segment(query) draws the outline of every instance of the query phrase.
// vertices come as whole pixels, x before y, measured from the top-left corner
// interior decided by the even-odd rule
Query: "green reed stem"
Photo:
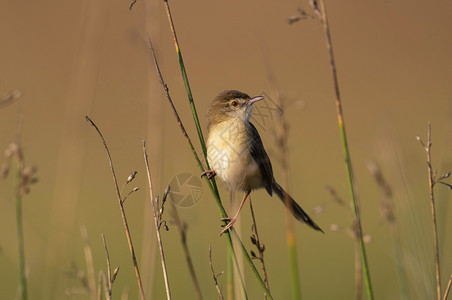
[[[287,230],[287,243],[288,247],[289,259],[291,271],[292,285],[293,299],[302,299],[300,281],[300,277],[298,265],[298,260],[297,251],[295,243],[294,233],[292,227],[292,231]]]
[[[356,234],[359,241],[364,278],[367,294],[369,299],[373,299],[373,294],[370,276],[369,266],[367,260],[365,245],[363,239],[361,220],[360,214],[359,201],[357,194],[353,172],[352,165],[347,139],[341,99],[340,95],[338,79],[334,57],[333,49],[329,27],[324,0],[319,0],[320,7],[314,7],[317,11],[320,9],[320,13],[325,33],[326,41],[330,59],[330,65],[333,79],[335,95],[335,100],[337,112],[338,122],[343,148],[343,152],[346,164],[347,178],[352,200],[353,207],[356,223]]]

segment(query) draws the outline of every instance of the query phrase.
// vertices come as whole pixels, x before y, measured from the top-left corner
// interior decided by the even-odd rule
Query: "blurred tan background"
[[[146,31],[153,39],[162,70],[174,101],[193,140],[196,136],[164,8],[163,1],[138,1],[130,13],[127,1],[49,1],[31,2],[1,1],[0,8],[0,95],[20,88],[24,95],[9,106],[0,108],[0,149],[6,148],[15,138],[19,115],[23,115],[22,138],[26,164],[37,166],[39,182],[23,200],[26,256],[28,270],[30,299],[86,299],[80,282],[72,271],[86,269],[80,230],[82,224],[86,226],[92,246],[96,271],[106,268],[101,233],[106,235],[112,265],[122,267],[112,290],[115,299],[128,290],[130,300],[137,298],[137,287],[104,150],[98,136],[85,120],[87,114],[100,128],[109,144],[120,185],[134,169],[139,174],[131,187],[138,186],[142,189],[127,200],[126,208],[148,298],[161,299],[165,296],[160,265],[155,259],[154,233],[149,204],[141,142],[147,139],[155,192],[160,194],[173,177],[182,172],[200,174],[156,78],[146,39]],[[425,154],[415,136],[426,138],[427,122],[432,122],[433,164],[441,174],[452,169],[452,18],[452,2],[445,1],[327,1],[350,147],[360,194],[364,232],[372,238],[367,247],[375,296],[379,299],[399,299],[400,295],[395,258],[388,226],[378,209],[383,195],[367,168],[368,161],[377,161],[393,189],[396,213],[405,256],[404,266],[409,277],[410,294],[414,300],[433,296],[433,252]],[[290,192],[309,213],[320,205],[324,212],[314,217],[325,231],[325,236],[296,223],[302,291],[306,299],[350,299],[354,297],[354,248],[352,239],[344,232],[331,232],[330,225],[350,226],[351,213],[333,202],[324,186],[332,186],[345,201],[349,200],[329,66],[321,24],[312,18],[288,25],[287,18],[296,15],[299,7],[311,13],[306,1],[174,1],[170,3],[190,82],[202,124],[211,99],[224,89],[237,89],[253,95],[274,95],[275,91],[268,79],[270,73],[286,96],[286,119],[289,126]],[[226,269],[226,243],[220,232],[218,209],[205,184],[202,198],[195,206],[178,210],[188,227],[188,240],[205,299],[217,298],[208,263],[208,245],[212,245],[215,268],[219,272]],[[252,195],[262,241],[266,246],[266,259],[272,293],[276,299],[289,299],[291,295],[288,260],[285,245],[285,212],[280,202],[259,191]],[[0,266],[0,293],[5,300],[15,298],[19,279],[12,175],[0,182]],[[175,299],[195,299],[176,229],[172,224],[169,209],[166,216],[171,231],[163,232],[170,281]],[[452,271],[451,206],[451,192],[441,185],[436,187],[440,236],[443,287]],[[278,179],[282,175],[274,135],[274,119],[269,114],[260,130]],[[241,214],[243,242],[250,249],[250,212],[247,204]],[[246,279],[250,299],[257,299],[262,293],[253,275],[247,271]],[[222,275],[219,280],[224,288],[226,276]],[[222,195],[226,196],[224,186],[220,184]]]

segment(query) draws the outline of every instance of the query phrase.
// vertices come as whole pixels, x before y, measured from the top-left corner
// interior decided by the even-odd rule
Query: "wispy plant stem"
[[[314,9],[320,14],[324,29],[327,47],[330,59],[330,64],[334,87],[336,108],[337,112],[338,122],[343,148],[343,152],[346,164],[347,178],[352,200],[354,215],[355,215],[357,236],[359,242],[361,253],[361,258],[364,278],[367,294],[369,299],[373,299],[373,294],[365,246],[363,239],[359,202],[355,182],[350,154],[347,139],[341,99],[340,95],[339,84],[332,43],[328,21],[324,0],[318,0],[319,7],[314,5]]]
[[[110,154],[109,149],[104,138],[102,134],[94,122],[86,115],[86,120],[95,128],[101,139],[103,144],[106,151],[107,156],[113,179],[117,198],[120,209],[125,231],[132,260],[139,288],[141,300],[145,299],[144,291],[139,270],[138,265],[136,258],[132,240],[123,204],[118,184],[113,165],[112,159]]]
[[[435,255],[436,287],[438,300],[442,299],[441,298],[441,279],[440,274],[439,251],[437,227],[436,213],[434,195],[434,176],[431,161],[431,126],[429,122],[428,127],[428,144],[426,149],[427,155],[427,161],[429,176],[429,185],[430,199],[432,219]]]
[[[159,205],[157,199],[154,195],[152,187],[152,183],[150,170],[146,148],[146,143],[147,142],[143,141],[143,151],[148,180],[149,191],[150,195],[150,200],[152,204],[157,240],[159,247],[160,254],[163,274],[164,278],[167,299],[170,300],[171,296],[169,283],[167,270],[166,265],[164,252],[160,232],[160,216],[159,218],[160,210]]]
[[[436,183],[436,171],[432,169],[431,154],[431,148],[432,144],[431,139],[431,125],[429,121],[428,125],[427,144],[424,144],[418,136],[418,139],[424,147],[426,154],[427,164],[428,170],[429,192],[430,203],[431,207],[431,211],[433,227],[434,248],[435,254],[435,265],[436,287],[437,299],[441,300],[441,283],[440,272],[439,253],[439,249],[437,229],[436,211],[435,206],[434,191],[434,187]]]

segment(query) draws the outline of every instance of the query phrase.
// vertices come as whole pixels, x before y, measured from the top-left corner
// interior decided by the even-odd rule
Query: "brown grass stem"
[[[154,195],[153,191],[152,184],[150,169],[146,147],[146,143],[147,142],[143,141],[143,151],[148,180],[149,192],[150,196],[150,200],[152,204],[155,226],[157,240],[159,247],[161,261],[167,299],[169,300],[171,299],[171,295],[169,282],[164,253],[163,245],[160,233],[161,218],[159,205],[158,198]]]
[[[356,182],[354,178],[352,163],[346,134],[345,123],[342,106],[342,102],[340,94],[339,83],[332,42],[326,9],[324,0],[319,0],[311,2],[316,13],[318,14],[323,25],[326,43],[327,48],[330,60],[330,66],[333,82],[338,122],[343,146],[343,152],[346,165],[347,177],[349,188],[351,193],[351,197],[355,218],[355,222],[358,240],[359,241],[361,261],[363,270],[363,275],[368,298],[372,300],[373,298],[372,284],[371,284],[369,267],[367,259],[365,244],[363,240],[363,233],[361,221],[359,200],[356,186]]]
[[[193,284],[198,299],[203,299],[200,286],[196,274],[191,256],[187,243],[187,225],[181,221],[176,205],[172,202],[170,202],[172,207],[171,211],[173,220],[179,233],[182,246],[185,257],[189,271]],[[169,190],[169,185],[167,189]]]
[[[184,136],[185,137],[197,163],[201,170],[205,170],[204,169],[198,155],[188,134],[185,128],[175,107],[169,92],[169,88],[163,78],[155,53],[150,37],[147,34],[150,49],[153,59],[156,70],[159,77],[159,80],[163,88],[169,103],[171,107],[177,122]]]
[[[123,205],[117,180],[113,165],[113,162],[106,142],[101,132],[95,123],[86,115],[86,119],[96,130],[101,139],[104,146],[112,175],[116,194],[121,214],[128,243],[129,248],[135,273],[137,280],[140,293],[140,298],[143,300],[145,299],[144,291],[139,270],[138,264],[136,258],[132,240],[125,212]]]
[[[218,282],[217,277],[223,273],[223,272],[217,275],[214,270],[212,260],[211,250],[211,246],[209,244],[209,263],[212,275],[215,285],[220,300],[224,300],[224,297],[220,288],[218,284]]]
[[[427,157],[428,174],[429,182],[429,193],[430,199],[432,220],[433,226],[433,232],[435,255],[436,286],[437,296],[438,300],[442,299],[441,298],[441,279],[440,274],[439,251],[437,225],[436,214],[434,194],[434,187],[435,183],[434,174],[432,167],[431,158],[431,126],[428,122],[428,129],[427,146],[425,149]]]
[[[450,176],[450,171],[436,180],[437,171],[433,169],[432,165],[431,154],[432,141],[431,138],[431,125],[428,121],[427,141],[426,145],[419,136],[416,137],[423,147],[425,151],[426,155],[428,174],[429,194],[431,211],[432,219],[434,244],[435,260],[435,266],[436,288],[437,299],[441,300],[441,284],[440,267],[439,248],[437,228],[437,223],[434,192],[434,187],[436,183],[441,183],[451,188],[450,184],[440,181]]]

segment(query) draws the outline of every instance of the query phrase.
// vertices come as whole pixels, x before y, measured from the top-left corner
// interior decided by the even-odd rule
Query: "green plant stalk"
[[[194,120],[206,163],[208,171],[210,168],[207,158],[207,150],[201,127],[194,102],[186,71],[178,41],[168,2],[168,0],[164,0],[168,18],[173,36],[176,49],[184,83],[187,93]],[[269,298],[272,299],[272,297],[259,273],[256,268],[243,244],[237,235],[236,236],[240,244],[245,257],[253,272],[256,276],[260,284]],[[210,180],[206,178],[209,187],[219,207],[222,218],[228,218],[227,214],[221,202],[217,186],[214,179]],[[230,230],[226,232],[229,252],[236,268],[239,270],[238,266],[238,262],[234,252]],[[190,147],[201,170],[204,171],[204,170],[194,148],[189,139]],[[241,279],[243,292],[246,294],[242,277]],[[174,112],[175,110],[174,105],[172,105]],[[177,116],[180,125],[182,124]],[[165,87],[162,77],[160,77]],[[167,95],[169,94],[166,87]],[[224,221],[224,225],[226,225],[226,221]],[[241,277],[243,276],[238,272]]]
[[[373,300],[373,294],[368,263],[367,259],[365,246],[363,238],[359,206],[352,166],[346,134],[345,125],[343,114],[337,74],[330,32],[328,22],[324,0],[319,0],[320,7],[320,11],[326,39],[327,47],[329,54],[331,71],[333,79],[335,94],[335,98],[339,128],[343,147],[343,152],[346,164],[347,178],[348,184],[351,194],[353,209],[356,221],[356,231],[359,242],[361,253],[361,258],[364,278],[368,299]]]
[[[25,265],[25,253],[23,229],[22,203],[21,184],[21,162],[19,156],[22,154],[18,153],[18,157],[16,157],[14,165],[15,174],[14,179],[15,198],[16,210],[16,217],[17,235],[18,243],[19,265],[20,285],[21,299],[24,300],[28,299],[27,283]],[[19,148],[18,151],[22,151]]]
[[[344,156],[346,163],[347,177],[349,188],[351,193],[353,208],[354,215],[355,215],[356,224],[357,237],[359,241],[364,279],[365,284],[368,297],[371,300],[373,299],[373,293],[371,284],[369,267],[368,265],[366,251],[363,236],[361,222],[359,206],[358,200],[356,194],[355,182],[352,167],[346,136],[345,127],[343,118],[342,113],[340,115],[338,114],[339,119],[338,119],[340,130],[343,146]]]
[[[293,227],[290,228],[290,230],[288,226],[287,231],[287,242],[291,272],[292,281],[293,299],[302,299],[300,284],[300,278],[298,266],[298,260],[293,229]]]

